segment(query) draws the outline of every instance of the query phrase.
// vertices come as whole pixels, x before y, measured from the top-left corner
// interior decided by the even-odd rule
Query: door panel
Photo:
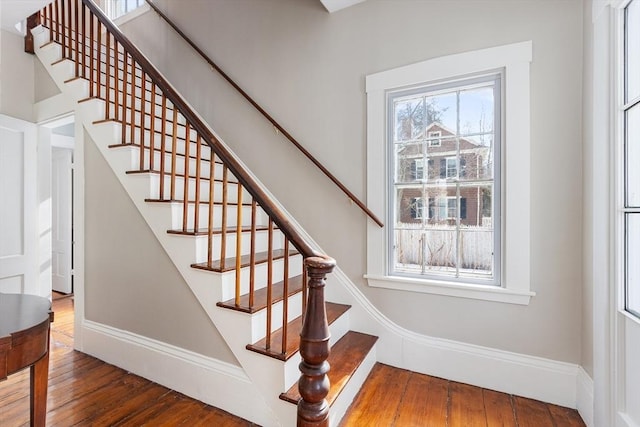
[[[34,124],[0,115],[0,292],[14,292],[49,295],[48,291],[39,289],[38,276],[39,269],[37,253],[38,234],[37,217],[37,174],[36,129]]]
[[[56,291],[66,293],[72,293],[72,154],[72,150],[53,147],[52,152],[52,288]]]
[[[625,378],[625,407],[623,411],[626,413],[626,417],[630,426],[636,425],[640,425],[640,330],[640,326],[636,321],[625,316],[625,350],[624,354],[625,362],[624,364],[626,373]]]

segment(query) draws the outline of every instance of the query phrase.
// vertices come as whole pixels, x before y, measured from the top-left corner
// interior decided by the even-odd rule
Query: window
[[[415,198],[415,197],[411,199],[411,204],[410,208],[411,216],[412,219],[422,219],[424,214],[424,206],[423,199],[421,198]]]
[[[424,179],[424,159],[420,158],[418,159],[414,159],[413,161],[412,168],[413,166],[412,172],[412,176],[413,180],[420,180]]]
[[[374,224],[367,225],[367,279],[370,286],[528,305],[533,294],[530,289],[530,199],[529,70],[532,54],[532,42],[514,44],[437,58],[367,76],[367,198],[369,206],[384,218],[385,227],[381,229]],[[412,167],[414,180],[404,179],[407,167]]]
[[[390,170],[403,167],[406,157],[421,153],[423,157],[413,160],[416,182],[408,184],[397,176],[389,178],[390,191],[396,196],[389,217],[393,224],[389,229],[389,275],[427,277],[437,280],[463,281],[471,283],[498,284],[500,261],[494,255],[500,252],[494,249],[500,242],[500,221],[491,221],[487,227],[479,214],[483,211],[490,217],[500,210],[499,164],[491,164],[491,159],[500,158],[500,132],[501,72],[388,93],[389,129],[393,130],[388,136]],[[440,180],[424,180],[424,157],[440,160]],[[460,173],[467,157],[477,166],[482,161],[490,161],[470,175]],[[423,198],[415,198],[416,192],[436,201],[431,206],[428,218],[423,216]],[[467,218],[467,198],[477,199],[474,216]],[[439,142],[440,150],[432,151],[435,135]],[[481,198],[483,192],[494,196]],[[406,197],[411,197],[411,203],[405,203]],[[401,211],[408,208],[409,216]],[[480,206],[484,201],[489,206]]]
[[[640,54],[640,0],[633,0],[625,7],[624,32],[624,61],[623,65],[624,81],[623,95],[622,99],[623,131],[624,148],[623,152],[624,160],[624,202],[623,202],[625,254],[625,307],[628,312],[640,318],[640,264],[638,260],[640,256],[640,170],[638,166],[640,162]]]
[[[428,141],[429,146],[433,147],[437,147],[441,146],[441,142],[440,138],[441,136],[441,132],[439,131],[431,131],[433,132],[428,132]]]
[[[105,14],[111,19],[114,20],[145,5],[145,0],[103,0]]]

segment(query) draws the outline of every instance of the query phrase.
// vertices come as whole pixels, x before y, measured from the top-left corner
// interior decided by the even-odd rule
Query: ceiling
[[[52,0],[0,0],[0,27],[5,30],[15,32],[20,32],[15,26],[28,16],[47,5]],[[320,0],[328,12],[334,12],[356,4],[366,0]]]
[[[5,30],[15,32],[20,32],[16,29],[16,25],[30,15],[47,5],[52,0],[0,0],[0,27]]]

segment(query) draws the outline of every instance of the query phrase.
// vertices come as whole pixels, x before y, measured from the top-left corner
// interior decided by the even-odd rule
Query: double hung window
[[[500,157],[500,133],[501,73],[497,72],[477,77],[389,93],[389,169],[397,171],[389,179],[390,191],[394,198],[391,215],[393,225],[390,229],[389,241],[393,245],[389,268],[392,275],[427,277],[490,284],[498,284],[500,260],[496,258],[496,248],[500,243],[500,222],[492,218],[499,217],[500,207],[499,163],[494,160]],[[429,171],[426,175],[424,165],[439,168],[436,173]],[[407,180],[406,164],[412,165],[412,172]],[[424,215],[424,206],[429,206],[428,215]]]
[[[384,228],[369,223],[367,230],[367,278],[369,286],[527,305],[534,294],[530,288],[530,87],[529,70],[532,57],[532,42],[522,42],[434,58],[367,76],[367,200],[370,207],[384,218]]]

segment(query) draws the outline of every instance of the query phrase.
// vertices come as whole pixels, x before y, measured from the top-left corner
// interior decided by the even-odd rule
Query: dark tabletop
[[[0,293],[0,338],[6,337],[13,333],[27,329],[37,325],[48,319],[51,306],[50,301],[46,298],[32,295],[20,294],[6,294]]]

